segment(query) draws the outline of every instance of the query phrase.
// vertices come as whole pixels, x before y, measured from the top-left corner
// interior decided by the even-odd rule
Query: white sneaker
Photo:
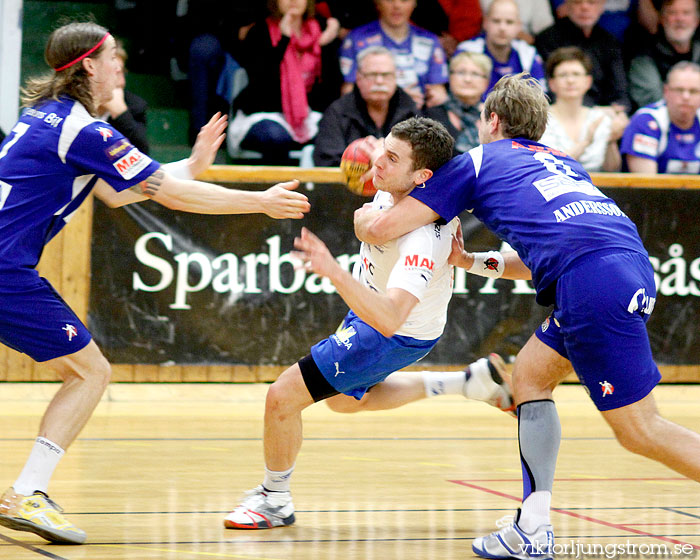
[[[260,485],[246,493],[244,500],[231,512],[224,518],[224,527],[234,529],[268,529],[273,527],[290,525],[295,522],[294,507],[290,492],[270,492]]]
[[[474,540],[472,546],[473,552],[482,558],[497,559],[506,559],[510,558],[522,560],[536,559],[541,560],[553,560],[553,552],[554,540],[552,526],[548,524],[542,525],[532,534],[525,533],[517,524],[520,513],[519,509],[516,520],[512,520],[502,528],[484,537],[480,537]]]
[[[483,401],[511,415],[516,416],[511,387],[505,379],[509,379],[505,363],[499,354],[493,353],[487,358],[481,358],[469,366],[465,371],[466,379],[463,388],[463,393],[466,398]]]

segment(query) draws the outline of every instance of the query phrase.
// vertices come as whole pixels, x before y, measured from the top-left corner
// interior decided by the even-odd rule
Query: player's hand
[[[217,112],[200,130],[198,134],[190,156],[188,160],[188,164],[192,177],[196,177],[210,167],[214,161],[218,150],[225,138],[225,130],[227,126],[227,116]]]
[[[448,264],[463,268],[470,268],[473,263],[473,258],[470,253],[466,252],[464,246],[463,234],[461,226],[459,222],[456,232],[452,236],[451,252],[448,258]],[[464,265],[468,263],[469,266]]]
[[[364,184],[372,179],[373,179],[375,173],[374,168],[374,163],[381,155],[383,151],[383,139],[378,139],[372,136],[366,136],[358,145],[358,150],[364,153],[369,158],[370,164],[369,170],[360,177],[360,184]]]
[[[321,276],[329,277],[339,269],[339,265],[324,243],[318,237],[305,227],[302,227],[301,236],[294,239],[294,246],[297,251],[293,251],[291,255],[302,261],[304,269],[315,273]]]
[[[310,204],[307,197],[301,193],[294,191],[299,185],[299,180],[294,180],[287,182],[277,184],[262,192],[263,202],[263,212],[270,217],[277,219],[288,219],[286,218],[300,219],[304,217],[304,214],[310,211]]]
[[[111,118],[116,119],[127,111],[128,107],[125,101],[124,88],[115,88],[111,99],[101,107],[110,114]]]

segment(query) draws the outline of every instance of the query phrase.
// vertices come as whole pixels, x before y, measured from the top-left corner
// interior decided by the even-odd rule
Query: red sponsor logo
[[[424,257],[420,257],[419,255],[407,255],[405,259],[405,266],[409,266],[422,268],[426,268],[432,271],[434,267],[434,261]]]

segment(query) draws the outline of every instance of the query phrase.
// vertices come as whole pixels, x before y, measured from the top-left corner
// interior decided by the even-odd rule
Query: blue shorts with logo
[[[360,399],[368,389],[384,380],[391,373],[415,363],[429,353],[439,339],[429,340],[420,340],[405,336],[394,335],[389,339],[360,319],[354,312],[350,310],[336,333],[314,345],[311,349],[311,354],[317,366],[330,385],[338,392]]]
[[[87,329],[61,297],[45,279],[38,277],[34,271],[29,271],[25,274],[13,275],[9,279],[0,273],[0,342],[41,362],[71,354],[85,347],[92,338]]]
[[[557,280],[555,309],[536,332],[538,339],[569,360],[598,409],[602,411],[619,408],[638,401],[647,396],[660,380],[661,376],[652,356],[646,325],[654,304],[656,293],[653,271],[647,255],[628,252],[620,253],[595,254],[582,257]]]

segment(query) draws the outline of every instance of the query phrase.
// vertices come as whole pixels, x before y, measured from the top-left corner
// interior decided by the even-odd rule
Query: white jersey
[[[360,265],[355,269],[356,275],[363,284],[381,293],[385,293],[391,288],[400,288],[414,295],[419,301],[402,325],[395,334],[423,340],[434,340],[442,334],[447,318],[447,307],[452,294],[453,276],[453,267],[447,263],[451,250],[451,236],[457,229],[458,217],[446,225],[428,224],[380,246],[362,243],[360,251]],[[386,209],[393,205],[392,195],[379,190],[372,203],[376,209]]]

